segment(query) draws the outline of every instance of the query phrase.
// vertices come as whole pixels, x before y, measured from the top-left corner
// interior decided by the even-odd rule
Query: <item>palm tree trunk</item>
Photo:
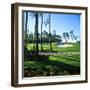
[[[35,50],[35,30],[33,33],[33,50]]]
[[[49,13],[49,41],[50,47],[50,51],[52,51],[52,47],[51,36],[51,15]]]
[[[35,37],[36,45],[36,56],[38,57],[39,50],[38,49],[38,13],[36,11],[35,18],[35,34],[36,32],[35,36],[36,38]]]
[[[28,12],[26,12],[26,18],[25,29],[25,42],[27,45],[27,30],[28,18]]]
[[[42,32],[43,20],[43,14],[40,16],[42,16],[41,20],[42,18],[41,23],[41,52],[43,50],[42,43]]]

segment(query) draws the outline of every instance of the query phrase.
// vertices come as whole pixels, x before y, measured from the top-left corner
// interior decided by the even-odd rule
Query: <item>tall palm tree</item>
[[[52,51],[52,47],[51,36],[51,14],[49,12],[49,15],[46,21],[44,21],[45,27],[48,25],[49,25],[49,41],[50,51]]]
[[[38,13],[36,11],[35,16],[35,37],[36,49],[36,56],[38,57],[39,50],[38,47],[38,39],[39,41],[38,36]]]
[[[36,46],[35,43],[35,29],[33,32],[33,50],[37,49],[34,47]],[[35,20],[35,12],[30,12],[29,15],[31,18]]]
[[[66,32],[66,44],[69,39],[69,34],[70,33]]]
[[[63,39],[64,37],[66,44],[69,38],[69,33],[67,32],[63,32]]]
[[[43,13],[37,13],[39,18],[40,16],[41,18],[41,33],[40,40],[41,48],[41,52],[43,50],[42,41],[42,31],[43,27],[42,29],[43,25]],[[36,28],[33,35],[33,39],[34,43],[33,49],[36,49],[35,41],[36,37]],[[35,18],[35,22],[36,20],[36,13],[35,12],[31,12],[30,16],[32,17],[30,18]],[[36,26],[35,25],[35,27],[36,27]],[[38,34],[39,34],[39,33],[38,32]]]
[[[43,27],[42,29],[43,25],[43,13],[41,13],[41,42],[40,40],[41,46],[41,52],[43,50],[42,41],[42,31]]]
[[[72,29],[69,33],[72,40],[74,39],[74,31]]]
[[[49,14],[49,41],[50,47],[50,51],[52,51],[52,47],[51,36],[51,14]]]
[[[25,28],[25,42],[27,45],[27,38],[28,38],[27,34],[27,30],[28,18],[28,12],[26,12],[26,17]]]

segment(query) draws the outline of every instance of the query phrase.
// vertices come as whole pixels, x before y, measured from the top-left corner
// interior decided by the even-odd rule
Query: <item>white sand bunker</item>
[[[68,44],[65,44],[61,45],[56,46],[58,47],[72,47],[74,45]]]

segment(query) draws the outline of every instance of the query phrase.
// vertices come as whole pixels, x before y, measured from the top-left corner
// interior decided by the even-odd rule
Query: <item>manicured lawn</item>
[[[81,51],[80,50],[79,44],[73,44],[73,47],[68,47],[60,48],[55,45],[53,45],[53,51],[60,52],[66,52],[66,54],[62,54],[48,55],[50,54],[46,55],[39,55],[39,56],[38,60],[33,59],[36,57],[34,55],[32,60],[31,61],[28,57],[28,59],[23,62],[25,62],[24,65],[24,75],[25,77],[29,77],[44,76],[48,76],[63,75],[76,75],[80,74],[80,53],[76,53]],[[33,44],[28,44],[27,47],[29,51],[33,48]],[[45,50],[49,49],[49,45],[45,44],[43,47],[44,51]],[[74,52],[74,54],[67,54],[70,52]],[[39,46],[39,51],[40,49],[40,44]]]
[[[57,45],[53,44],[52,43],[52,47],[53,51],[62,52],[79,52],[80,50],[80,44],[70,44],[74,46],[72,47],[57,47]],[[43,46],[43,50],[50,50],[50,48],[49,44],[44,44]],[[33,44],[27,44],[28,51],[29,50],[33,50]],[[40,45],[39,43],[39,50],[41,50]]]

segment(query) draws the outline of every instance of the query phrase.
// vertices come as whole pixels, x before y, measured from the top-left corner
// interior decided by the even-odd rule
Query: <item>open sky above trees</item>
[[[51,32],[52,34],[55,29],[57,35],[58,33],[61,37],[64,31],[65,32],[70,32],[71,30],[75,33],[74,34],[78,36],[77,40],[78,38],[79,40],[80,34],[80,14],[63,14],[57,13],[59,14],[54,13],[50,13],[51,15]],[[27,27],[28,29],[28,33],[31,32],[33,33],[35,28],[34,29],[35,22],[35,18],[32,18],[34,17],[30,14],[33,12],[29,12],[28,15],[28,23]],[[48,18],[49,13],[43,13],[43,19],[43,23],[45,23],[44,21],[49,21],[47,20]],[[50,26],[46,25],[45,27],[45,24],[42,26],[43,30],[41,31],[47,31],[48,33],[48,27]],[[39,27],[38,25],[39,30],[38,28],[40,34],[40,32],[41,28],[40,30],[41,26],[40,27],[41,23],[40,25],[41,21],[41,17],[37,17],[39,18]],[[24,19],[25,21],[25,18]]]

